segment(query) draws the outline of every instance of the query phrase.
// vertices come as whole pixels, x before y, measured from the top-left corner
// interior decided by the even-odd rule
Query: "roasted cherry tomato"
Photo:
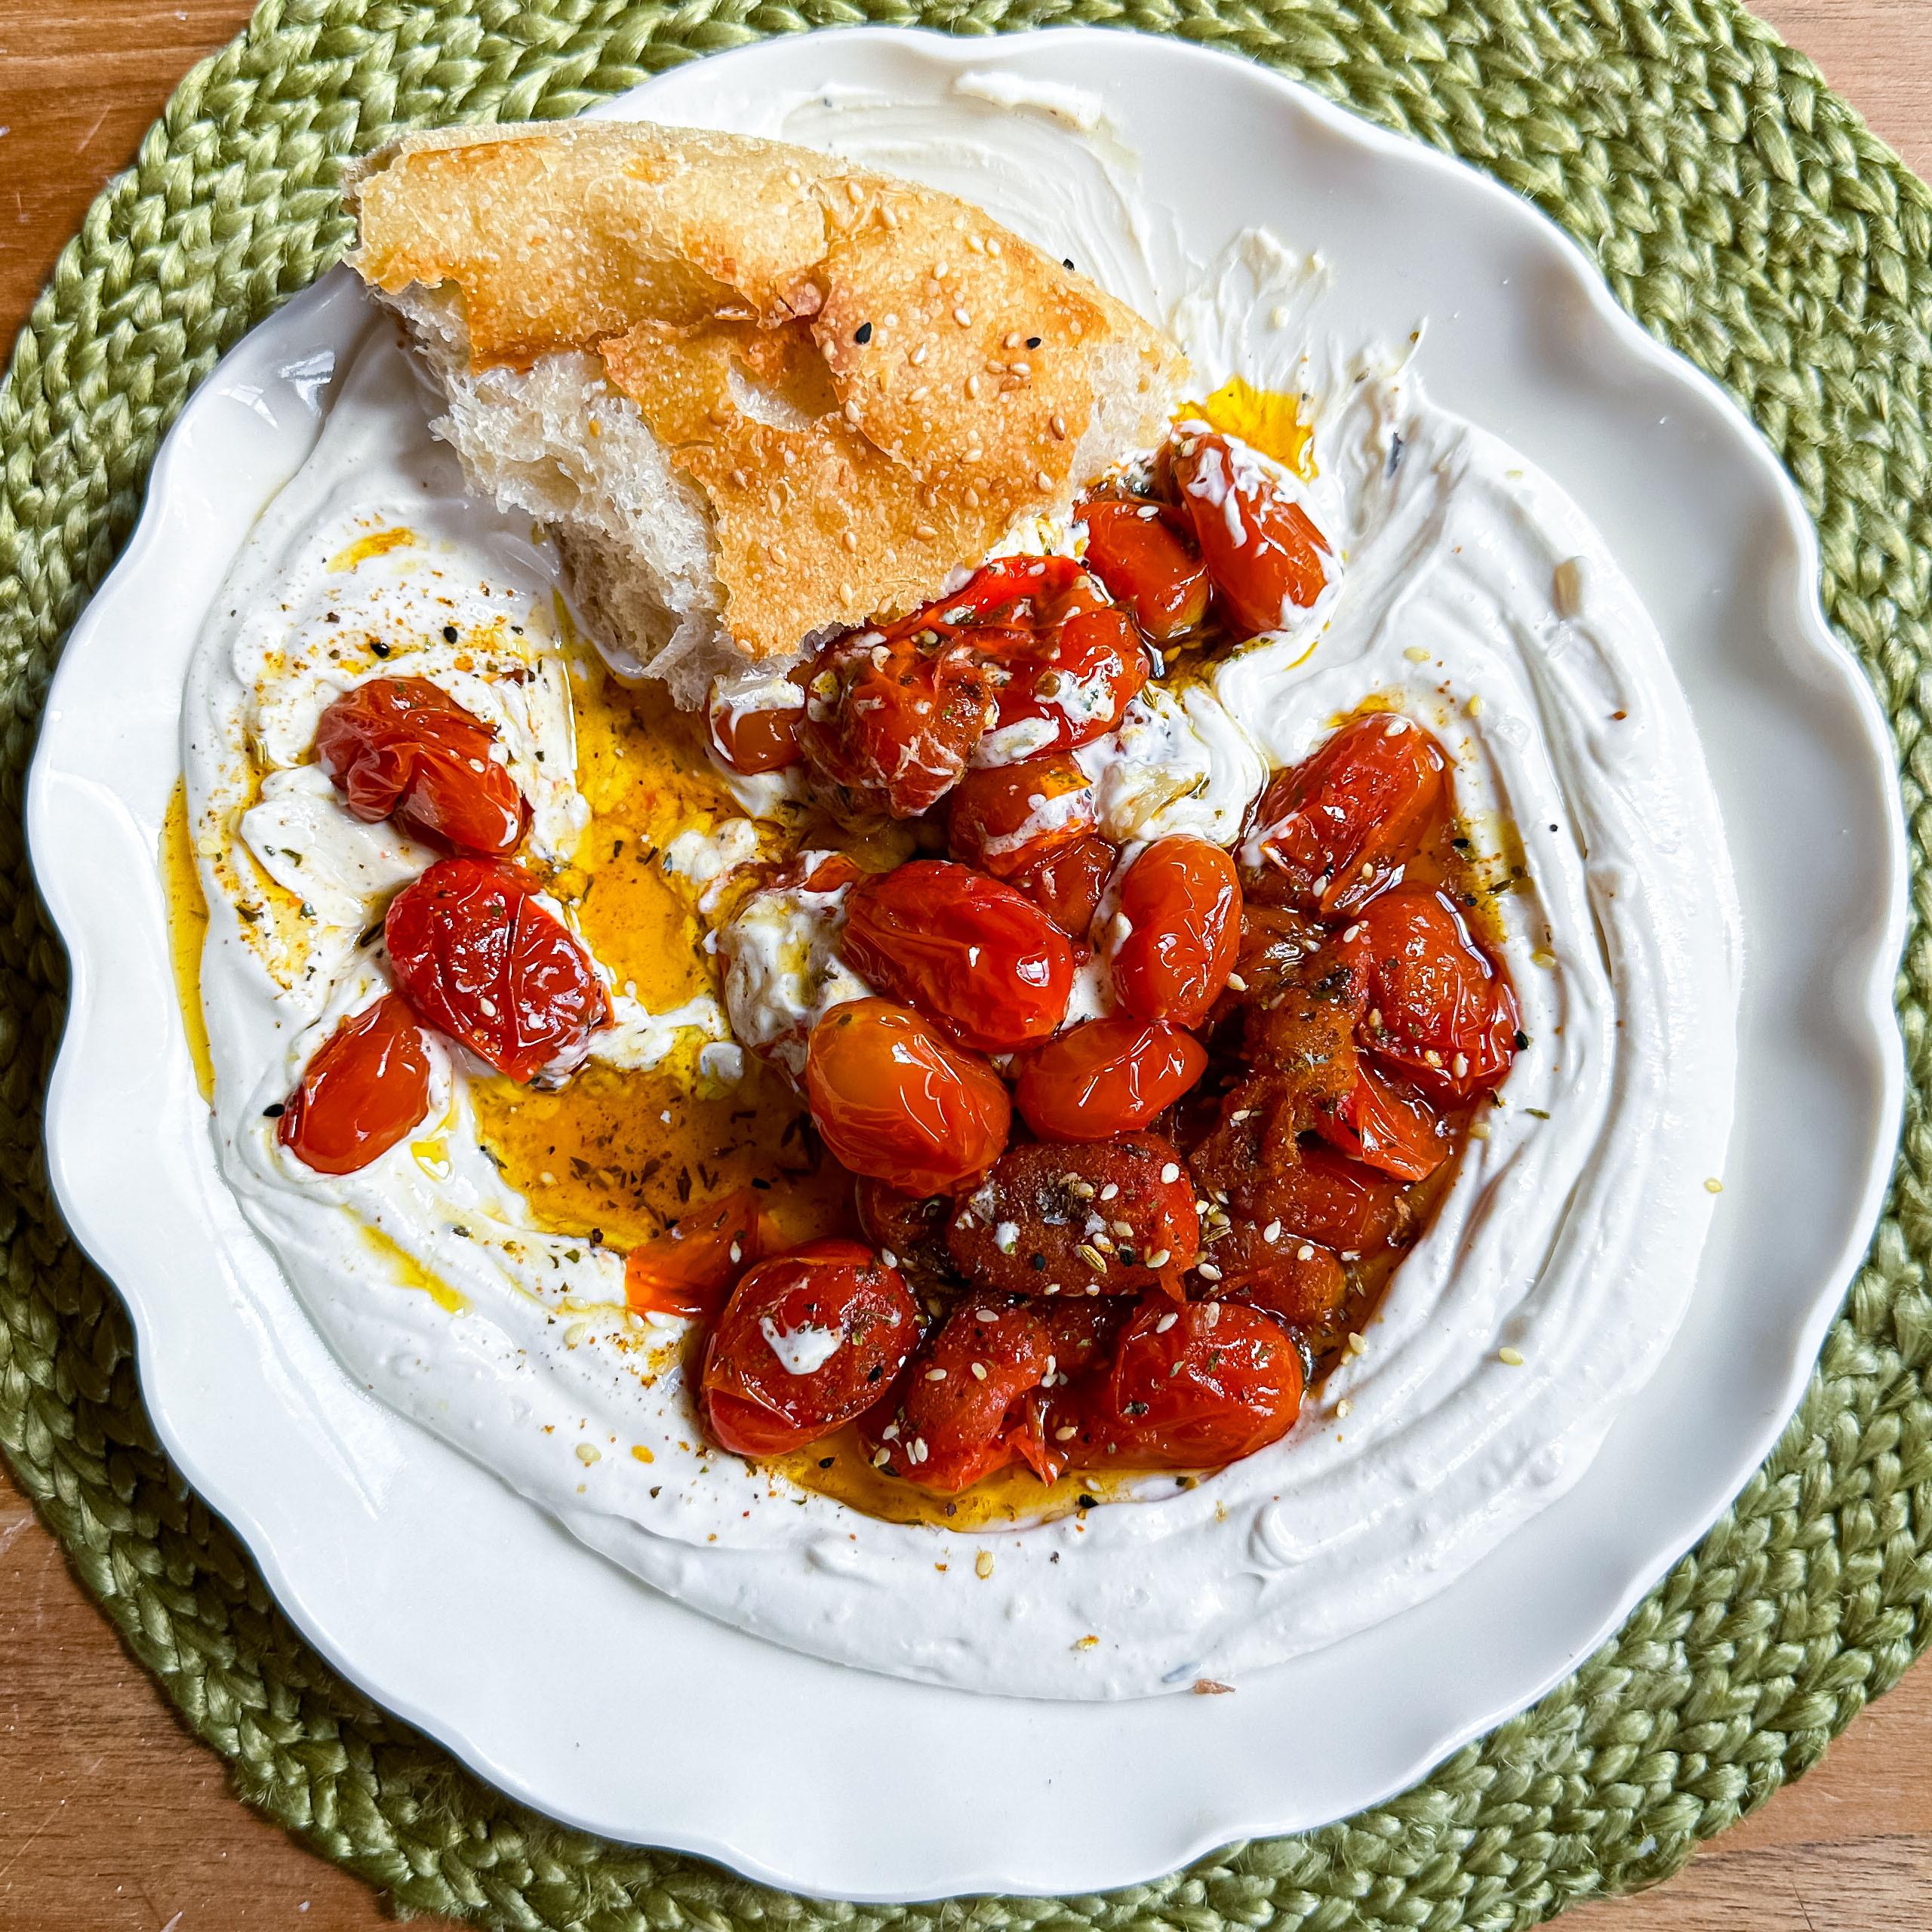
[[[1225,1272],[1215,1291],[1222,1300],[1241,1301],[1265,1309],[1295,1327],[1317,1328],[1331,1320],[1342,1307],[1346,1293],[1346,1275],[1335,1255],[1323,1247],[1297,1237],[1278,1237],[1277,1243],[1262,1251],[1265,1257],[1248,1266],[1223,1254],[1232,1244],[1227,1239],[1216,1244],[1214,1253]]]
[[[1444,893],[1426,888],[1402,888],[1369,903],[1342,937],[1337,948],[1365,977],[1367,1010],[1358,1033],[1361,1043],[1440,1105],[1460,1106],[1501,1084],[1523,1041],[1514,993],[1503,973],[1476,946],[1459,911]]]
[[[1069,557],[1014,555],[997,559],[983,566],[960,589],[931,602],[892,625],[885,634],[891,639],[907,639],[928,649],[935,642],[966,639],[981,647],[1000,648],[987,633],[1004,632],[1021,635],[1053,626],[1076,610],[1093,608],[1103,601],[1088,582],[1080,564]]]
[[[1303,957],[1293,977],[1248,1003],[1243,1029],[1244,1052],[1254,1069],[1281,1076],[1293,1084],[1305,1103],[1299,1116],[1299,1126],[1315,1125],[1313,1108],[1337,1106],[1356,1084],[1358,1063],[1354,1033],[1367,1005],[1366,977],[1328,947]]]
[[[1097,827],[1093,784],[1071,754],[1055,752],[1015,764],[974,769],[959,783],[951,800],[949,829],[950,851],[955,858],[1003,879],[1029,869],[1063,849],[1092,835]]]
[[[1060,929],[1076,940],[1084,940],[1118,857],[1118,848],[1103,837],[1092,834],[1059,850],[1012,876],[1011,883],[1039,906]]]
[[[953,1204],[950,1197],[908,1194],[870,1177],[858,1177],[854,1189],[854,1205],[861,1230],[878,1248],[888,1265],[899,1267],[911,1278],[944,1277],[952,1281],[952,1269],[944,1237]]]
[[[1014,1438],[1015,1451],[1042,1481],[1051,1483],[1063,1474],[1078,1454],[1105,1454],[1083,1438],[1082,1422],[1097,1381],[1110,1364],[1120,1332],[1138,1306],[1126,1297],[1105,1297],[1076,1300],[1057,1300],[1038,1304],[1048,1323],[1052,1350],[1048,1364],[1054,1385],[1032,1391],[1025,1398],[1023,1425]]]
[[[1358,1062],[1355,1086],[1331,1108],[1317,1110],[1315,1127],[1325,1140],[1355,1160],[1404,1181],[1420,1180],[1435,1170],[1451,1152],[1447,1127],[1423,1099],[1401,1083],[1383,1078],[1364,1063]]]
[[[854,971],[884,995],[916,1009],[957,1043],[985,1054],[1009,1052],[1050,1037],[1064,1019],[1072,982],[1073,961],[1067,938],[1038,908],[1015,889],[969,867],[942,861],[914,860],[853,886],[846,901],[847,920],[839,949]]]
[[[1111,1017],[1088,1021],[1067,1030],[1025,1057],[1017,1084],[1014,1100],[1030,1129],[1042,1139],[1096,1142],[1145,1128],[1198,1080],[1207,1064],[1206,1051],[1189,1033],[1165,1023]]]
[[[995,728],[981,740],[974,755],[977,765],[1013,764],[1051,749],[1067,750],[1091,743],[1115,728],[1131,700],[1145,685],[1152,666],[1131,621],[1121,611],[1107,607],[1081,612],[1001,656],[1006,681],[999,690]]]
[[[1234,863],[1222,849],[1198,837],[1177,835],[1155,840],[1134,859],[1121,879],[1109,964],[1113,986],[1123,1008],[1138,1017],[1193,1027],[1206,1020],[1234,967],[1240,943],[1241,891]]]
[[[797,764],[804,756],[798,734],[804,698],[802,685],[806,674],[802,669],[792,677],[739,678],[724,683],[714,679],[707,697],[706,718],[711,745],[718,758],[730,768],[743,775],[757,775]]]
[[[1288,621],[1294,611],[1312,606],[1325,585],[1327,545],[1305,511],[1288,498],[1252,458],[1238,455],[1226,438],[1214,433],[1189,433],[1174,446],[1173,475],[1221,608],[1232,627],[1247,635],[1275,630]]]
[[[404,677],[374,678],[357,686],[333,701],[321,715],[315,738],[316,757],[353,816],[366,822],[392,818],[405,831],[438,851],[500,857],[518,845],[530,822],[529,805],[506,767],[491,755],[498,744],[495,730],[426,678]]]
[[[875,631],[850,634],[826,645],[813,663],[798,738],[806,758],[823,780],[847,789],[862,806],[903,819],[928,811],[955,785],[994,713],[994,696],[989,670],[977,654],[963,644],[923,651],[910,641],[882,641]]]
[[[1093,498],[1078,512],[1088,532],[1084,562],[1117,602],[1128,608],[1142,630],[1158,643],[1200,628],[1207,617],[1211,590],[1210,579],[1186,517],[1164,505],[1137,499]]]
[[[743,1272],[761,1259],[773,1242],[773,1221],[760,1192],[746,1188],[683,1216],[669,1231],[629,1251],[626,1260],[626,1291],[628,1306],[639,1314],[657,1311],[691,1318],[710,1318],[718,1312],[728,1290]]]
[[[1387,1243],[1401,1226],[1402,1189],[1386,1176],[1317,1143],[1301,1146],[1298,1159],[1269,1174],[1257,1210],[1279,1220],[1284,1230],[1348,1256],[1366,1254]]]
[[[542,1072],[567,1072],[583,1060],[592,1034],[610,1020],[609,999],[585,949],[538,901],[539,883],[521,868],[498,860],[448,857],[432,866],[392,900],[384,924],[387,949],[403,995],[418,1020],[462,1042],[499,1072],[525,1084]]]
[[[1152,1296],[1144,1301],[1119,1338],[1110,1372],[1094,1411],[1094,1432],[1109,1450],[1109,1466],[1124,1469],[1208,1469],[1238,1460],[1284,1436],[1297,1419],[1304,1376],[1300,1352],[1279,1323],[1252,1308],[1226,1300],[1179,1303]]]
[[[918,1014],[883,999],[868,998],[835,1006],[814,1026],[808,1044],[805,1082],[814,1122],[830,1152],[852,1173],[879,1179],[906,1192],[925,1195],[949,1192],[987,1171],[1004,1149],[1011,1128],[1011,1107],[1004,1084],[983,1060],[952,1048]]]
[[[1137,1293],[1160,1287],[1174,1293],[1198,1254],[1199,1222],[1191,1179],[1177,1149],[1159,1136],[1138,1135],[1086,1143],[1032,1142],[1009,1149],[977,1190],[958,1203],[947,1232],[947,1244],[958,1268],[975,1284],[1014,1294],[1049,1297]]]
[[[711,1435],[724,1448],[745,1456],[771,1456],[806,1447],[860,1416],[900,1371],[918,1338],[918,1312],[904,1280],[868,1248],[849,1241],[815,1241],[758,1264],[740,1278],[709,1340],[701,1381],[703,1411]]]
[[[277,1139],[305,1164],[318,1172],[339,1175],[359,1171],[402,1140],[424,1118],[429,1105],[429,1063],[420,1029],[403,1000],[387,994],[368,1008],[342,1021],[309,1063],[277,1123]]]
[[[1256,810],[1256,830],[1244,848],[1254,860],[1244,880],[1251,894],[1331,917],[1343,915],[1398,881],[1401,868],[1447,808],[1449,797],[1447,757],[1428,731],[1398,715],[1371,713],[1343,727],[1299,766],[1274,776]]]
[[[1025,1398],[1040,1384],[1053,1352],[1049,1324],[1034,1309],[982,1292],[968,1295],[913,1357],[894,1401],[873,1411],[862,1426],[863,1438],[887,1460],[881,1466],[924,1487],[944,1494],[956,1494],[1015,1460],[1026,1423]]]

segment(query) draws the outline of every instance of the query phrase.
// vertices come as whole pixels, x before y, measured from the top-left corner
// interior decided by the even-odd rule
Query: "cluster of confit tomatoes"
[[[398,989],[344,1020],[313,1057],[279,1114],[278,1138],[307,1166],[340,1175],[361,1169],[401,1140],[425,1118],[430,1103],[430,1063],[423,1033],[427,1028],[468,1048],[495,1069],[520,1082],[561,1075],[582,1059],[594,1032],[611,1018],[608,995],[585,949],[541,902],[542,881],[509,859],[528,829],[529,805],[502,759],[494,729],[426,679],[401,677],[371,679],[334,700],[318,721],[316,755],[352,815],[368,823],[386,819],[442,856],[394,897],[383,931]]]
[[[1204,839],[1169,836],[1124,856],[1098,832],[1090,782],[1072,753],[1115,727],[1163,644],[1272,629],[1320,593],[1325,549],[1308,518],[1217,435],[1184,432],[1163,454],[1146,494],[1090,500],[1086,559],[1007,559],[894,627],[835,638],[801,675],[807,701],[793,710],[711,714],[719,755],[747,772],[803,761],[840,814],[944,813],[949,855],[871,875],[843,855],[795,863],[770,883],[844,895],[843,958],[878,995],[833,1008],[810,1032],[803,1084],[823,1143],[854,1178],[857,1239],[779,1246],[764,1198],[751,1191],[705,1207],[628,1257],[631,1300],[703,1319],[700,1407],[718,1444],[753,1457],[786,1454],[852,1426],[875,1466],[944,1496],[1017,1463],[1049,1481],[1070,1468],[1203,1469],[1238,1459],[1282,1435],[1296,1420],[1318,1337],[1346,1297],[1349,1270],[1410,1238],[1413,1190],[1448,1158],[1458,1118],[1503,1079],[1522,1040],[1508,979],[1471,933],[1454,895],[1413,866],[1453,832],[1447,760],[1420,726],[1389,713],[1361,715],[1266,789],[1236,860]],[[319,1171],[353,1171],[405,1137],[429,1106],[428,1029],[520,1082],[565,1076],[611,1015],[592,962],[540,900],[540,881],[510,861],[529,815],[488,726],[423,679],[381,678],[355,688],[324,714],[317,756],[356,817],[387,819],[444,855],[395,897],[383,926],[398,990],[344,1022],[311,1061],[278,1123],[282,1142]],[[1115,1010],[1068,1025],[1076,968],[1099,950]]]
[[[1091,782],[1072,752],[1113,728],[1149,672],[1149,645],[1275,629],[1322,589],[1324,546],[1306,517],[1216,436],[1183,434],[1157,465],[1150,494],[1090,500],[1084,571],[1065,558],[1006,559],[894,627],[835,639],[800,675],[808,700],[795,712],[711,712],[715,749],[741,770],[803,763],[844,807],[907,818],[944,806],[948,855],[870,875],[842,856],[793,864],[770,883],[844,897],[841,956],[878,995],[833,1008],[810,1031],[804,1084],[824,1145],[852,1174],[862,1241],[821,1241],[779,1254],[758,1195],[724,1201],[629,1257],[632,1299],[706,1318],[700,1402],[714,1439],[751,1457],[799,1451],[851,1425],[875,1467],[943,1497],[1016,1464],[1050,1481],[1072,1468],[1193,1470],[1226,1464],[1278,1439],[1296,1420],[1318,1337],[1346,1300],[1349,1269],[1409,1237],[1411,1191],[1449,1156],[1457,1119],[1503,1078],[1521,1039],[1512,989],[1444,889],[1406,882],[1411,862],[1453,836],[1447,761],[1426,731],[1403,717],[1371,713],[1344,727],[1301,767],[1276,774],[1257,808],[1244,866],[1205,839],[1172,835],[1124,856],[1098,832]],[[1067,1025],[1076,967],[1100,950],[1115,1011]]]

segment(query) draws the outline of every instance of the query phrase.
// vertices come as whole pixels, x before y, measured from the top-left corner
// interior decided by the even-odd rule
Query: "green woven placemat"
[[[1801,58],[1727,0],[976,0],[615,4],[615,0],[269,0],[241,38],[186,78],[126,174],[97,200],[18,342],[0,409],[0,1445],[88,1589],[251,1803],[409,1909],[468,1914],[488,1927],[620,1929],[954,1921],[1051,1926],[1501,1927],[1532,1924],[1575,1900],[1651,1883],[1817,1757],[1869,1697],[1892,1684],[1932,1634],[1931,1308],[1921,1257],[1932,1243],[1925,1022],[1932,979],[1921,678],[1927,663],[1932,199]],[[333,187],[338,159],[414,122],[564,115],[688,57],[780,32],[865,20],[976,32],[1080,22],[1137,26],[1247,54],[1380,121],[1478,162],[1564,224],[1643,323],[1729,386],[1786,460],[1820,526],[1827,608],[1894,719],[1912,835],[1914,921],[1900,991],[1914,1094],[1893,1199],[1798,1417],[1731,1511],[1576,1677],[1399,1800],[1320,1832],[1230,1848],[1163,1882],[1103,1897],[868,1909],[818,1906],[739,1882],[694,1860],[610,1845],[515,1807],[335,1678],[282,1620],[238,1543],[170,1470],[143,1413],[124,1310],[74,1251],[48,1197],[39,1144],[41,1098],[62,1010],[63,967],[32,898],[17,808],[45,681],[69,624],[131,530],[157,438],[222,350],[333,259],[346,238]]]

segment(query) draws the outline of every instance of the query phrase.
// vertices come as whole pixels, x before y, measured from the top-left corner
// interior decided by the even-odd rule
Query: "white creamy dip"
[[[871,99],[775,106],[769,131],[962,192],[1177,328],[1207,392],[1229,374],[1306,395],[1318,473],[1299,494],[1344,567],[1315,608],[1177,689],[1149,688],[1118,731],[1083,752],[1107,832],[1125,841],[1186,829],[1231,844],[1270,766],[1297,761],[1366,697],[1395,702],[1441,738],[1485,868],[1520,862],[1527,876],[1497,901],[1529,1044],[1368,1331],[1284,1441],[1191,1488],[1149,1477],[1109,1507],[999,1534],[879,1522],[700,1444],[667,1320],[627,1313],[617,1255],[538,1231],[478,1148],[461,1050],[435,1047],[432,1120],[361,1174],[326,1179],[285,1155],[266,1117],[332,1027],[387,984],[369,922],[423,857],[386,827],[354,827],[305,769],[315,718],[334,691],[377,668],[335,638],[377,631],[417,641],[383,668],[432,677],[494,724],[534,807],[537,851],[563,857],[583,822],[548,556],[521,528],[468,499],[385,324],[374,325],[307,466],[266,510],[202,639],[185,708],[191,814],[213,915],[203,972],[223,1171],[314,1318],[358,1381],[482,1463],[637,1576],[704,1613],[820,1657],[982,1691],[1063,1698],[1134,1697],[1257,1669],[1380,1623],[1442,1587],[1581,1475],[1620,1405],[1654,1371],[1690,1297],[1730,1124],[1737,966],[1723,835],[1690,718],[1656,633],[1613,558],[1567,497],[1495,439],[1435,407],[1399,355],[1325,343],[1313,267],[1266,236],[1245,236],[1217,268],[1189,266],[1140,196],[1091,100],[1003,97],[967,84],[950,116]],[[835,956],[843,894],[796,889],[754,898],[723,934],[724,1000],[652,1017],[617,989],[620,1022],[596,1051],[636,1065],[669,1032],[797,1061],[812,1016],[868,989]],[[665,857],[694,900],[728,873],[786,786],[734,786],[743,818],[697,828]],[[257,863],[310,906],[297,928],[262,931]],[[825,1336],[773,1328],[764,1340],[789,1373],[817,1366]],[[332,568],[358,540],[393,528],[416,541]],[[1078,1011],[1105,1010],[1104,964],[1082,971]]]

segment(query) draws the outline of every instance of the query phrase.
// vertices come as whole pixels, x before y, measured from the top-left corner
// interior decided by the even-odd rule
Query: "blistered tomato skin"
[[[1072,981],[1073,955],[1066,936],[1032,902],[1012,888],[969,867],[942,861],[915,860],[854,885],[848,895],[841,951],[847,963],[873,987],[924,1014],[956,1043],[983,1053],[1011,1052],[1051,1036],[1065,1017]]]
[[[986,1063],[952,1046],[917,1013],[884,999],[867,998],[835,1007],[814,1026],[808,1045],[805,1083],[814,1123],[829,1150],[851,1172],[885,1182],[903,1192],[924,1196],[950,1192],[984,1173],[1004,1149],[1011,1126],[1011,1105],[1004,1084]]]
[[[1347,1278],[1335,1254],[1308,1241],[1278,1238],[1278,1242],[1248,1266],[1229,1254],[1216,1293],[1223,1301],[1240,1301],[1263,1309],[1295,1328],[1318,1327],[1339,1312],[1346,1298]],[[1215,1244],[1217,1265],[1232,1243],[1226,1239]],[[1252,1240],[1247,1244],[1251,1251],[1262,1244]]]
[[[671,1230],[629,1251],[626,1258],[626,1305],[639,1315],[659,1311],[688,1318],[707,1319],[716,1315],[730,1287],[743,1271],[762,1258],[772,1244],[772,1220],[759,1192],[746,1188],[688,1214]]]
[[[1134,860],[1119,884],[1115,942],[1109,959],[1114,989],[1123,1008],[1139,1018],[1195,1027],[1207,1019],[1233,969],[1240,945],[1241,890],[1234,863],[1222,849],[1198,837],[1175,835],[1156,840]]]
[[[1278,629],[1298,610],[1311,607],[1326,584],[1327,546],[1312,522],[1251,460],[1245,466],[1238,461],[1226,437],[1211,433],[1186,433],[1173,448],[1172,473],[1219,602],[1232,627],[1247,635]]]
[[[1361,1045],[1440,1105],[1462,1106],[1500,1084],[1510,1070],[1520,1040],[1518,1006],[1508,980],[1475,943],[1457,908],[1439,891],[1404,887],[1369,903],[1343,935],[1337,950],[1364,977],[1367,1010],[1357,1033]]]
[[[1007,763],[1049,749],[1067,750],[1091,743],[1115,728],[1131,700],[1144,686],[1152,666],[1130,618],[1119,609],[1103,608],[1078,613],[1048,632],[1023,641],[1001,654],[1005,681],[999,689],[996,730],[1024,741],[1025,752],[995,759],[988,757],[997,740],[983,740],[977,761]],[[1032,724],[1032,731],[1013,730]]]
[[[835,640],[814,660],[798,734],[804,758],[822,780],[848,792],[861,807],[902,818],[918,816],[937,802],[957,782],[995,712],[989,672],[978,655],[963,644],[923,651],[908,640],[882,641],[875,631]]]
[[[861,1429],[869,1447],[886,1457],[881,1466],[935,1494],[955,1494],[1017,1459],[1026,1423],[1026,1397],[1038,1387],[1054,1350],[1048,1322],[1032,1307],[982,1291],[969,1294],[912,1358],[894,1399],[869,1415]]]
[[[1084,941],[1118,859],[1119,848],[1104,837],[1091,834],[1051,854],[1012,876],[1011,883],[1032,901],[1065,933],[1077,941]]]
[[[1251,895],[1332,918],[1344,915],[1396,883],[1403,863],[1447,816],[1449,795],[1447,758],[1427,731],[1401,716],[1373,712],[1343,726],[1299,766],[1275,775],[1257,809],[1257,831],[1251,848],[1258,857],[1244,881]]]
[[[1088,1143],[1031,1142],[1009,1149],[979,1188],[956,1206],[946,1236],[953,1260],[971,1281],[998,1291],[1040,1297],[1136,1294],[1160,1287],[1174,1293],[1199,1253],[1199,1219],[1191,1181],[1178,1150],[1163,1138],[1149,1134]]]
[[[1181,528],[1188,520],[1166,506],[1136,499],[1096,498],[1083,506],[1078,515],[1088,531],[1085,565],[1118,603],[1128,608],[1142,630],[1157,642],[1166,642],[1200,627],[1208,615],[1212,586],[1198,545]]]
[[[1014,1100],[1029,1128],[1044,1140],[1097,1141],[1144,1128],[1195,1084],[1207,1066],[1206,1050],[1189,1033],[1165,1023],[1111,1017],[1088,1021],[1068,1029],[1026,1057],[1021,1066]]]
[[[494,729],[427,679],[411,677],[370,679],[334,700],[321,715],[315,739],[316,758],[353,816],[368,823],[391,818],[407,833],[440,853],[506,855],[519,844],[529,825],[530,808],[508,768],[493,755],[498,743]]]
[[[1304,1389],[1301,1354],[1278,1321],[1254,1308],[1229,1301],[1177,1303],[1149,1297],[1122,1333],[1093,1423],[1095,1434],[1111,1451],[1109,1466],[1121,1469],[1198,1469],[1219,1467],[1250,1455],[1285,1435],[1297,1419]]]
[[[949,804],[949,846],[954,858],[1003,879],[1015,876],[1097,832],[1097,817],[1092,783],[1070,753],[1051,752],[1017,764],[973,770],[955,789]]]
[[[1355,1086],[1331,1108],[1317,1111],[1314,1124],[1324,1140],[1352,1158],[1405,1182],[1422,1180],[1440,1166],[1452,1150],[1445,1123],[1434,1113],[1426,1101],[1401,1083],[1379,1074],[1365,1062],[1358,1063]]]
[[[466,1045],[500,1073],[525,1084],[543,1072],[566,1072],[582,1060],[593,1034],[611,1019],[608,998],[587,954],[571,934],[538,902],[539,882],[519,867],[498,860],[451,857],[440,860],[396,895],[385,918],[385,941],[403,996],[419,1020]]]
[[[759,775],[795,765],[804,758],[798,730],[803,715],[803,693],[798,691],[798,703],[746,706],[732,703],[715,680],[706,699],[706,723],[711,746],[720,761],[743,776]]]
[[[403,1001],[387,994],[361,1011],[344,1020],[312,1058],[277,1122],[277,1140],[297,1158],[316,1172],[340,1176],[361,1170],[405,1139],[424,1118],[429,1105],[429,1063],[420,1029]]]
[[[866,1246],[829,1239],[810,1244],[758,1264],[740,1278],[708,1340],[701,1382],[701,1400],[707,1429],[722,1447],[747,1457],[774,1456],[808,1446],[860,1416],[901,1370],[918,1337],[918,1312],[903,1278]]]

